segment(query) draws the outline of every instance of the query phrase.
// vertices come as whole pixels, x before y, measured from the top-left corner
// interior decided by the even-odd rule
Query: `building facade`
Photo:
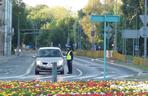
[[[12,47],[12,34],[13,36],[12,27],[12,1],[14,0],[0,0],[0,55],[9,56],[11,55]]]

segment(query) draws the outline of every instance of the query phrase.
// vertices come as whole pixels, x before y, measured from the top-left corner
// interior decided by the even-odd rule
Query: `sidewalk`
[[[7,62],[12,59],[16,58],[18,56],[12,55],[10,56],[0,56],[0,63]]]
[[[0,55],[0,63],[5,62],[6,62],[17,57],[15,54],[13,54],[9,56],[4,56]]]
[[[35,51],[29,51],[31,50],[27,51],[23,50],[21,54],[18,56],[15,54],[14,54],[10,56],[0,56],[0,64],[4,62],[8,62],[13,59],[18,59],[16,58],[24,55],[31,56],[33,56],[31,55],[35,53]]]

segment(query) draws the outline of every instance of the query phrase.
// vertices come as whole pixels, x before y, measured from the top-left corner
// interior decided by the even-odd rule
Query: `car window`
[[[62,56],[60,50],[56,49],[40,49],[38,52],[38,57],[61,57]]]

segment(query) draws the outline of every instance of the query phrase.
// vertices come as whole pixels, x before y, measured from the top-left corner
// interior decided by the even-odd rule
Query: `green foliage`
[[[50,8],[46,6],[42,5],[40,5],[38,6],[29,8],[28,11],[29,9],[29,15],[27,17],[32,23],[33,24],[35,28],[44,30],[42,31],[41,31],[39,36],[38,37],[39,46],[49,46],[53,41],[54,46],[58,46],[59,44],[63,46],[61,47],[64,47],[66,43],[67,38],[67,34],[69,30],[70,34],[72,29],[73,23],[70,22],[74,22],[74,19],[70,18],[69,17],[69,11],[66,9],[62,7],[56,7]]]
[[[124,22],[123,25],[125,29],[135,29],[139,30],[143,25],[139,17],[139,15],[145,14],[144,13],[144,0],[122,0],[123,4],[122,3],[121,9],[123,13]],[[133,41],[132,40],[128,40],[127,45],[127,52],[130,56],[132,53],[131,54],[132,47],[131,49],[132,45],[131,47]],[[140,38],[139,46],[140,46],[139,50],[141,51],[138,51],[142,53],[144,48],[143,49],[143,45],[144,41],[143,43],[143,38]],[[142,55],[141,53],[140,55]]]
[[[102,45],[103,39],[103,31],[104,33],[103,29],[104,25],[101,23],[91,23],[90,19],[90,15],[92,14],[105,15],[103,14],[107,12],[107,14],[112,15],[114,14],[115,8],[115,1],[109,0],[105,3],[107,4],[101,4],[101,1],[99,0],[89,0],[88,4],[85,6],[86,7],[82,9],[84,10],[80,10],[78,13],[80,14],[78,14],[81,21],[81,24],[85,34],[87,37],[88,42],[91,43],[92,43],[91,30],[92,32],[92,25],[94,24],[96,30],[95,33],[95,43],[98,45]]]
[[[144,4],[143,6],[143,0],[122,0],[123,4],[121,7],[121,9],[123,13],[124,18],[126,18],[126,22],[128,22],[126,25],[127,27],[132,28],[137,28],[138,27],[139,29],[139,25],[135,25],[137,24],[135,23],[139,22],[137,23],[140,24],[141,21],[140,20],[139,15],[143,14],[144,10],[143,12],[144,6],[143,8]]]
[[[29,24],[28,21],[26,17],[28,13],[26,10],[26,6],[25,5],[22,1],[23,0],[20,0],[19,4],[18,1],[19,0],[13,0],[13,6],[12,11],[13,9],[12,13],[13,11],[12,16],[12,26],[14,29],[14,34],[12,42],[13,44],[12,43],[13,48],[16,47],[17,42],[17,38],[18,26],[18,22],[19,24],[19,28],[21,29],[25,28],[24,29],[30,26],[30,22]],[[22,42],[22,37],[23,33],[21,33],[21,40]],[[19,23],[18,21],[19,19]]]
[[[49,46],[51,43],[51,38],[50,40],[51,36],[51,32],[45,31],[43,31],[40,35],[39,33],[38,40],[39,44],[38,47],[47,46]]]
[[[19,6],[16,4],[16,0],[14,0],[13,13],[13,25],[15,29],[15,33],[17,33],[17,29],[18,21],[17,21],[19,9],[21,11],[21,15],[20,19],[21,21],[20,25],[20,29],[39,29],[40,34],[39,34],[37,39],[38,43],[38,46],[49,46],[53,41],[54,46],[58,46],[59,44],[64,48],[66,43],[67,43],[68,34],[69,34],[70,40],[70,42],[75,43],[77,46],[80,39],[82,42],[82,48],[88,48],[92,45],[91,43],[92,39],[91,34],[92,28],[92,24],[90,21],[89,15],[92,14],[96,14],[103,15],[105,11],[104,10],[105,8],[107,12],[108,10],[108,14],[114,14],[115,8],[114,2],[116,1],[108,0],[107,5],[101,4],[100,0],[89,0],[88,4],[82,9],[78,11],[78,17],[74,17],[69,10],[62,7],[57,6],[51,8],[45,5],[39,5],[35,7],[26,7],[24,3],[21,0],[21,6]],[[103,30],[103,25],[98,23],[94,25],[96,28],[95,43],[100,44],[102,45],[103,39],[103,34],[102,36]],[[29,44],[30,43],[35,44],[36,40],[35,35],[24,35],[22,32],[21,37],[21,43]],[[15,34],[14,38],[14,42],[16,42],[17,38],[17,34]],[[32,32],[36,32],[34,31],[29,31]],[[81,38],[80,35],[80,31],[81,33]]]

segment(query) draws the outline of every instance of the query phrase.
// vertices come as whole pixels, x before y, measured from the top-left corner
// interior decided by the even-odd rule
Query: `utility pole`
[[[82,27],[78,26],[78,49],[81,50],[81,29],[80,28]]]
[[[95,44],[95,26],[96,25],[92,24],[91,36],[92,40],[92,50],[95,50],[95,46],[94,48]]]
[[[20,29],[19,27],[20,23],[19,25],[20,21],[20,17],[18,13],[18,30],[17,43],[17,47],[19,50],[20,46]]]
[[[80,36],[79,34],[80,38],[80,42],[79,40],[80,44],[80,51],[82,48],[82,39],[81,41],[82,37],[81,39],[82,35],[82,30],[80,25],[79,30],[79,32]]]
[[[67,40],[67,45],[68,45],[70,41],[69,34],[69,19],[68,21],[68,29]]]
[[[38,32],[37,31],[38,25],[38,21],[35,25],[35,50],[37,50],[38,43],[38,39],[37,37],[38,33],[37,35]]]
[[[10,56],[11,54],[11,47],[12,33],[12,1],[10,0],[5,0],[3,1],[4,3],[4,23],[5,21],[4,26],[4,55],[6,56]]]
[[[114,50],[117,51],[117,23],[115,23],[115,29],[114,42]],[[117,0],[116,1],[116,8],[115,12],[116,10],[115,15],[117,15],[117,4],[118,4]]]
[[[144,14],[145,12],[144,17],[144,65],[146,65],[147,61],[146,63],[147,53],[147,41],[146,30],[147,24],[146,20],[147,12],[147,0],[145,0],[145,10]]]
[[[19,9],[18,16],[18,27],[17,40],[17,50],[16,48],[17,55],[19,55],[20,45],[20,12],[19,8],[20,4],[20,0],[17,0],[18,6],[18,11]]]
[[[106,23],[107,25],[106,18],[106,12],[104,16],[105,17],[104,20],[105,18],[104,27],[104,79],[106,79],[107,73],[107,64],[106,51],[106,35],[107,37],[106,30]],[[106,0],[105,1],[105,13],[106,11]]]
[[[76,39],[77,33],[76,35],[77,31],[77,27],[78,23],[77,25],[77,19],[74,23],[73,27],[74,35],[74,49],[76,49],[77,41],[77,37]]]
[[[71,9],[70,7],[69,13],[68,24],[68,31],[67,42],[67,46],[70,42],[70,27],[69,29],[70,24],[69,26],[70,21],[70,17],[71,13],[70,15]]]

